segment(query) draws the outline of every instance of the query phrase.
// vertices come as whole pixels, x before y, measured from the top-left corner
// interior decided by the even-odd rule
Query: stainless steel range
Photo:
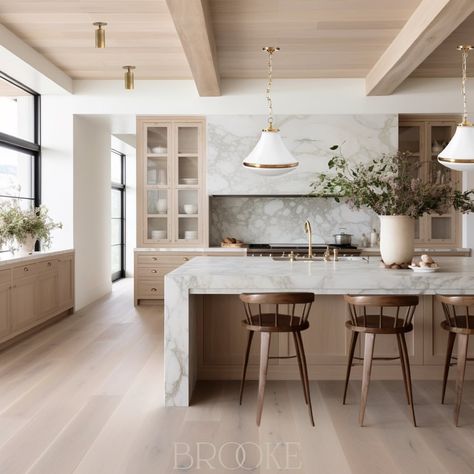
[[[304,256],[308,254],[308,244],[281,244],[283,243],[267,244],[256,243],[248,245],[247,256],[258,256],[281,257],[288,256],[292,251],[295,256]],[[321,244],[312,244],[312,251],[314,255],[323,256],[328,246],[332,253],[332,249],[338,249],[338,254],[341,256],[356,256],[360,255],[362,250],[353,245],[341,244]]]

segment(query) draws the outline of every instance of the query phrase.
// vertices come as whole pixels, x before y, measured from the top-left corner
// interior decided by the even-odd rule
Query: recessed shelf
[[[178,214],[178,217],[181,218],[198,218],[199,216],[199,214]]]
[[[168,157],[168,155],[166,154],[161,154],[147,153],[147,157],[149,158],[164,159]]]

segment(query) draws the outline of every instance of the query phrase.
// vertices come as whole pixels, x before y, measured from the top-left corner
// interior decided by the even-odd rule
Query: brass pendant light
[[[95,47],[98,48],[105,48],[105,31],[102,27],[106,26],[108,24],[104,22],[95,22],[92,24],[98,28],[95,31]]]
[[[273,111],[271,94],[272,78],[272,58],[274,53],[281,49],[277,47],[264,47],[262,50],[268,53],[268,79],[266,91],[266,96],[268,108],[268,118],[267,127],[262,130],[261,137],[252,151],[242,163],[245,168],[257,173],[269,176],[275,176],[287,173],[295,169],[299,164],[288,150],[283,142],[278,129],[273,126]]]
[[[451,169],[458,171],[474,171],[474,124],[468,120],[467,105],[466,83],[467,79],[467,58],[469,53],[474,47],[470,45],[460,45],[457,49],[462,53],[462,85],[463,107],[464,109],[462,122],[458,125],[455,133],[451,140],[446,147],[438,156],[439,163]]]
[[[124,74],[124,79],[125,89],[128,90],[133,90],[134,88],[134,74],[133,70],[137,69],[136,68],[135,66],[123,66],[123,67],[126,71]]]

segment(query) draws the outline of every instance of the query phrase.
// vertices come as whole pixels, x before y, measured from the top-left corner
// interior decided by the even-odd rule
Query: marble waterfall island
[[[252,291],[311,291],[318,295],[310,316],[310,328],[305,336],[311,378],[333,378],[343,374],[347,346],[346,333],[344,326],[346,306],[341,295],[348,293],[367,294],[421,294],[419,309],[415,317],[415,329],[409,341],[409,350],[415,376],[436,378],[443,359],[445,347],[445,335],[438,331],[441,312],[432,302],[434,294],[474,294],[474,257],[439,258],[440,272],[423,275],[407,270],[388,270],[380,268],[378,259],[330,262],[276,261],[267,257],[197,257],[165,276],[165,402],[167,406],[189,406],[198,375],[207,378],[239,378],[245,333],[239,328],[243,313],[237,294]],[[399,378],[399,368],[392,365],[375,368],[385,371],[388,378]],[[279,377],[286,377],[287,364],[271,368]],[[216,338],[206,341],[205,335],[222,334],[224,347],[219,348]],[[275,342],[279,353],[289,351],[288,343],[282,340]],[[381,343],[383,354],[392,349]],[[253,373],[249,365],[250,378]]]

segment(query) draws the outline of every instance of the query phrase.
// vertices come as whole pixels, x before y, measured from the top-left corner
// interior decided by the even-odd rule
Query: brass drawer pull
[[[183,259],[184,261],[188,261],[191,259],[188,257],[184,257]]]
[[[156,275],[157,271],[158,270],[153,269],[152,271],[151,269],[151,273],[155,273]]]
[[[47,262],[47,266],[51,267],[52,265],[52,263],[51,262]]]
[[[29,268],[28,267],[24,267],[24,271],[27,272],[29,271]]]
[[[151,288],[152,293],[153,292],[156,292],[158,290],[155,288]]]
[[[153,262],[154,261],[157,261],[157,257],[152,257]]]

